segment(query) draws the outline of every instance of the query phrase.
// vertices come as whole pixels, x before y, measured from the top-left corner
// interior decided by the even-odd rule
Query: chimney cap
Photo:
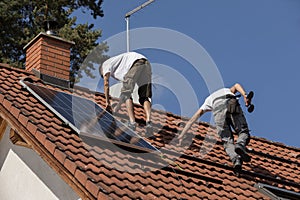
[[[52,35],[56,35],[56,30],[58,27],[58,22],[54,20],[45,20],[43,24],[44,24],[44,29],[45,29],[47,34]]]
[[[67,40],[64,39],[54,35],[50,35],[44,32],[40,32],[37,36],[32,39],[27,45],[25,45],[23,49],[25,50],[29,47],[37,40],[41,37],[43,36],[45,37],[49,37],[60,41],[68,44],[73,45],[75,44],[75,42]]]

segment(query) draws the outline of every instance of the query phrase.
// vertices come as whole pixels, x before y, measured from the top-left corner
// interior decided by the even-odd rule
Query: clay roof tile
[[[267,197],[257,191],[253,184],[260,182],[273,185],[293,191],[300,192],[299,180],[300,176],[299,166],[300,148],[288,147],[283,144],[256,137],[253,137],[248,147],[252,159],[251,163],[245,163],[241,177],[236,177],[232,171],[232,165],[226,155],[221,143],[216,136],[216,129],[207,123],[194,123],[190,131],[193,141],[190,148],[178,147],[171,143],[181,130],[188,119],[168,112],[153,110],[154,135],[146,139],[157,148],[166,148],[166,157],[177,157],[175,162],[166,164],[165,160],[151,160],[140,156],[136,157],[128,153],[111,148],[107,145],[90,146],[58,117],[37,99],[27,91],[23,89],[19,83],[20,78],[30,78],[38,84],[62,92],[72,93],[70,90],[57,87],[53,85],[46,85],[30,73],[0,64],[0,109],[9,113],[7,117],[14,120],[22,128],[18,129],[27,131],[40,146],[35,146],[36,151],[40,148],[51,157],[73,178],[74,184],[80,184],[95,198],[101,199],[105,196],[112,199],[181,199],[267,199]],[[104,105],[104,94],[76,88],[73,92],[85,98],[89,98],[99,104]],[[141,106],[135,104],[135,114],[139,123],[138,131],[143,131],[144,114]],[[127,113],[124,105],[118,114],[119,119],[126,122]],[[99,140],[99,144],[105,144],[105,142]],[[137,173],[131,172],[133,168]],[[19,134],[24,134],[19,130]]]

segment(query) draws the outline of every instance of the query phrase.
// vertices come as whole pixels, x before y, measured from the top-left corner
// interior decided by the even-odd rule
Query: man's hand
[[[186,137],[185,135],[186,135],[188,131],[191,127],[194,122],[200,117],[204,114],[204,109],[203,111],[200,107],[200,109],[198,109],[194,115],[192,117],[186,124],[181,133],[178,137],[179,143],[179,145],[181,145],[183,141],[183,139],[187,138]]]
[[[234,84],[236,85],[233,85],[230,89],[233,94],[237,94],[235,93],[238,92],[244,97],[245,106],[248,107],[251,103],[251,98],[248,98],[248,97],[243,87],[238,83]]]
[[[195,135],[194,134],[190,132],[186,132],[186,133],[181,132],[181,133],[178,137],[178,142],[177,146],[179,147],[184,146],[186,146],[192,143],[192,141]]]
[[[184,134],[181,133],[178,137],[178,146],[181,146],[184,138]]]
[[[191,136],[191,134],[187,132],[187,130],[188,129],[184,130],[179,134],[178,139],[178,145],[176,146],[182,146],[182,142],[183,144],[185,140],[192,139],[188,136]]]
[[[251,99],[248,99],[246,95],[244,97],[245,106],[248,107],[251,103]]]

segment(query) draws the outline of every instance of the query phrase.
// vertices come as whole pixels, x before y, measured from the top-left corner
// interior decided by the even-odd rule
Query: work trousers
[[[121,87],[121,93],[126,95],[131,96],[132,93],[136,84],[138,85],[138,89],[139,101],[142,105],[145,100],[150,100],[152,96],[152,90],[151,79],[152,75],[150,62],[144,59],[138,59],[133,65],[124,77],[122,89]]]
[[[229,99],[223,98],[225,99],[220,99],[217,101],[213,103],[213,114],[218,134],[220,137],[223,143],[225,150],[227,154],[230,158],[232,162],[234,162],[238,155],[235,151],[235,149],[234,138],[232,128],[237,135],[238,133],[238,137],[236,143],[237,143],[245,147],[249,142],[250,140],[250,136],[247,122],[243,112],[242,109],[236,109],[240,111],[233,113],[229,113],[227,104],[228,106]],[[238,106],[240,106],[237,101]]]

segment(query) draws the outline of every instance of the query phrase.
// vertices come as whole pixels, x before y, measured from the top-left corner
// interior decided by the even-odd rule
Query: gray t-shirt
[[[226,95],[234,95],[229,88],[223,88],[221,89],[220,89],[214,92],[206,98],[204,103],[203,104],[200,108],[201,109],[205,112],[210,111],[212,111],[213,105],[213,103],[216,98],[220,98],[220,97],[224,96],[224,99]]]

